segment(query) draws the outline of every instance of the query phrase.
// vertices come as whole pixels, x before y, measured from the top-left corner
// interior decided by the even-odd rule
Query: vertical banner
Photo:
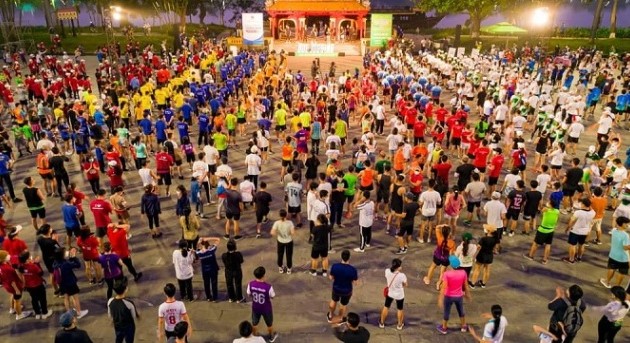
[[[243,45],[263,45],[264,43],[263,13],[242,13],[243,39]]]
[[[371,14],[370,41],[370,47],[386,47],[388,42],[392,37],[393,14]]]

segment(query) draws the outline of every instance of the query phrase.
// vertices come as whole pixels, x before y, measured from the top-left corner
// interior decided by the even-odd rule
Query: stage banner
[[[264,45],[263,35],[264,37],[263,18],[263,13],[242,13],[243,39],[243,45]]]
[[[392,37],[393,14],[371,14],[371,28],[370,47],[386,47],[388,42]]]

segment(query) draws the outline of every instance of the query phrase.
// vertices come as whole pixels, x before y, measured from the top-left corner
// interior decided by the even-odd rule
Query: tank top
[[[391,175],[382,174],[378,184],[379,185],[379,189],[381,194],[388,194],[390,189],[391,183]]]
[[[138,172],[142,181],[144,187],[145,186],[153,184],[153,180],[151,176],[151,170],[147,168],[143,168],[139,170],[138,171]]]
[[[34,187],[24,187],[23,192],[27,206],[30,210],[35,210],[43,208],[44,206],[43,202],[36,192],[38,192],[38,188]]]
[[[363,187],[368,187],[372,185],[373,183],[374,174],[374,170],[372,169],[364,169],[363,172],[360,184]]]
[[[394,184],[393,188],[393,192],[391,195],[391,207],[397,209],[402,209],[403,201],[402,197],[398,193],[398,189],[402,186]]]

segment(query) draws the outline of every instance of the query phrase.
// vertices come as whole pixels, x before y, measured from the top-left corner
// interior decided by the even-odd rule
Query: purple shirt
[[[275,295],[273,288],[269,283],[263,281],[253,280],[248,285],[247,289],[247,293],[252,299],[252,312],[259,314],[267,314],[272,313],[272,307],[271,300]]]
[[[302,129],[297,132],[296,133],[294,136],[297,141],[297,145],[300,146],[307,146],[308,131],[304,130],[306,129]]]
[[[118,255],[114,254],[104,254],[99,257],[99,262],[103,268],[104,274],[104,279],[113,279],[118,277],[123,273],[118,262],[120,259]]]

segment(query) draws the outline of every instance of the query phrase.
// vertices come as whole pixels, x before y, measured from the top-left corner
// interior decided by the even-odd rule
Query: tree
[[[593,19],[591,31],[591,43],[594,43],[596,37],[597,31],[598,30],[601,23],[601,18],[603,10],[605,4],[605,0],[597,0],[597,3]]]
[[[506,6],[511,2],[507,0],[416,0],[417,7],[424,11],[429,11],[434,10],[441,14],[445,14],[465,12],[469,14],[470,26],[471,34],[473,38],[479,37],[481,25],[481,21],[492,14],[494,12]]]
[[[610,17],[610,28],[609,26],[610,31],[609,38],[616,38],[616,31],[617,17],[617,13],[619,2],[619,0],[613,0]]]

